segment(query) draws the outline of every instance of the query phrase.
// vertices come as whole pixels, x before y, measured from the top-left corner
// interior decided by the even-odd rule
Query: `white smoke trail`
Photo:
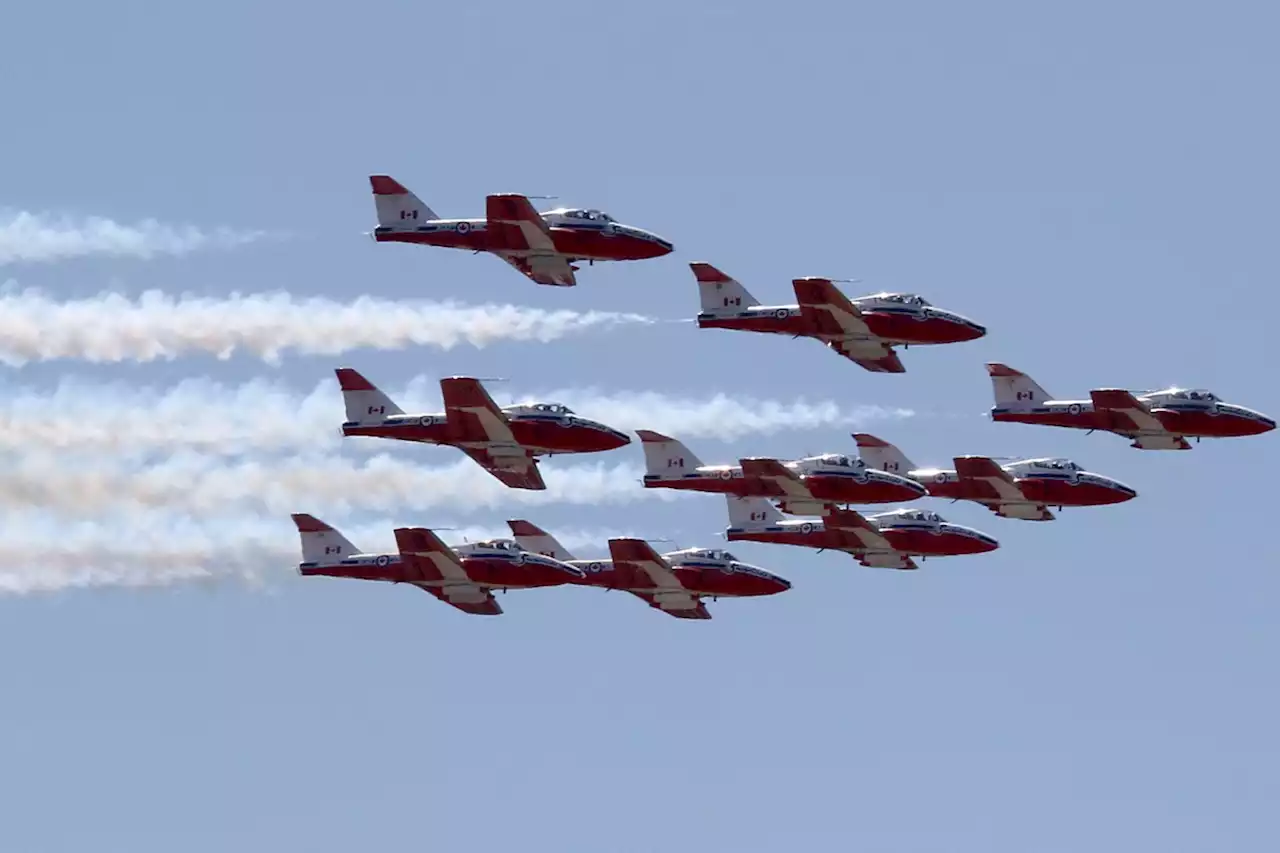
[[[386,452],[387,442],[369,439],[343,439],[339,431],[345,412],[336,380],[330,377],[305,395],[278,383],[258,380],[234,386],[196,378],[162,389],[64,379],[52,392],[0,385],[0,452],[74,449],[140,455],[184,449],[232,455],[271,451],[348,449],[367,452]],[[781,401],[717,394],[706,396],[673,396],[651,391],[601,391],[594,389],[565,389],[516,395],[512,399],[564,402],[580,414],[624,430],[655,429],[685,439],[711,438],[733,440],[748,435],[837,426],[850,428],[877,421],[906,419],[914,412],[868,405],[843,408],[831,401]],[[390,396],[411,412],[441,411],[438,381],[420,376]]]
[[[122,224],[103,217],[76,218],[26,212],[0,213],[0,265],[22,262],[47,262],[94,255],[148,259],[162,255],[181,255],[204,249],[232,248],[252,242],[266,235],[260,231],[238,231],[224,228],[204,230],[191,226],[166,225],[153,220],[144,220],[132,225]]]
[[[82,517],[136,507],[200,515],[255,512],[285,514],[302,509],[313,514],[455,508],[471,510],[564,503],[583,505],[629,503],[646,500],[672,500],[680,495],[669,490],[643,488],[640,468],[624,465],[543,465],[546,491],[510,489],[465,457],[442,467],[423,467],[407,463],[401,455],[379,455],[359,463],[335,456],[301,456],[261,461],[227,461],[208,456],[185,454],[141,467],[126,460],[62,453],[29,453],[5,460],[0,476],[0,510],[38,508]]]
[[[67,521],[28,511],[7,514],[0,524],[0,593],[11,595],[97,587],[158,587],[178,584],[236,582],[257,586],[294,577],[301,554],[299,536],[287,515],[276,521],[250,517],[229,517],[195,520],[163,513],[130,514],[90,521]],[[398,518],[347,526],[326,518],[357,546],[373,553],[395,553],[393,530],[397,526],[434,526],[424,519]],[[559,528],[551,532],[569,549],[581,549],[587,556],[607,553],[607,539],[634,533]],[[437,524],[442,539],[452,545],[511,535],[505,524],[461,526]]]
[[[276,364],[286,350],[306,355],[333,355],[359,348],[398,350],[414,344],[450,349],[464,342],[479,347],[502,340],[546,342],[601,327],[658,322],[642,315],[610,312],[551,311],[508,305],[468,306],[452,302],[394,301],[362,295],[347,303],[321,297],[297,297],[287,293],[235,294],[220,297],[174,296],[149,290],[135,300],[114,292],[62,302],[33,289],[17,290],[11,281],[0,298],[0,362],[15,366],[37,361],[76,359],[99,363],[146,362],[204,353],[224,360],[242,352]]]

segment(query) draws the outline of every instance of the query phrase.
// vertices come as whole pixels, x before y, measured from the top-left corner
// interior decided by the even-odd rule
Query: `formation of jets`
[[[645,465],[642,487],[722,495],[729,516],[723,539],[845,552],[864,567],[915,571],[920,559],[989,553],[1001,547],[994,537],[925,509],[902,507],[863,514],[851,505],[883,505],[931,498],[975,503],[1008,520],[1052,521],[1056,510],[1122,504],[1138,496],[1133,487],[1064,457],[1006,458],[954,455],[948,467],[921,467],[890,442],[869,433],[853,433],[856,454],[835,451],[791,460],[759,455],[707,465],[680,440],[652,430],[637,430]],[[511,536],[451,547],[429,528],[396,528],[394,553],[363,552],[329,524],[305,513],[293,514],[302,549],[301,575],[413,584],[466,614],[501,615],[494,591],[568,585],[622,591],[675,618],[709,620],[708,600],[773,595],[790,589],[790,582],[723,549],[694,547],[660,553],[642,538],[614,538],[603,544],[608,556],[579,559],[550,534],[526,519],[508,520]],[[499,407],[477,377],[441,378],[442,413],[408,413],[353,367],[335,370],[346,411],[342,435],[449,446],[461,451],[510,489],[545,490],[538,463],[542,457],[615,451],[633,444],[630,434],[551,401],[528,401]],[[538,212],[527,195],[489,194],[483,218],[442,219],[390,175],[370,176],[377,217],[374,240],[494,253],[539,285],[574,287],[580,262],[654,259],[672,253],[673,244],[650,231],[621,223],[597,209],[558,208]],[[812,338],[871,373],[904,373],[897,348],[967,342],[987,335],[986,327],[960,314],[936,307],[917,294],[885,292],[849,298],[828,277],[793,278],[794,304],[762,305],[740,282],[706,262],[691,262],[700,300],[697,327]],[[1090,390],[1087,399],[1055,400],[1029,376],[1004,364],[986,364],[993,389],[992,421],[1116,433],[1143,450],[1187,450],[1192,439],[1252,436],[1275,430],[1276,420],[1203,389],[1168,388],[1145,392],[1108,388]]]

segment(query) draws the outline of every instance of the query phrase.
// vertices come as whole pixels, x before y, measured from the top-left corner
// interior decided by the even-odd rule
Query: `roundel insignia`
[[[470,223],[466,222],[458,222],[456,228],[457,232],[461,234],[467,234],[470,230]]]
[[[593,572],[599,572],[603,570],[603,563],[596,561],[598,562],[593,562],[588,565],[588,571]]]
[[[936,483],[945,483],[947,479],[947,474],[940,472],[935,475],[934,479]]]
[[[375,561],[377,565],[381,567],[385,567],[389,563],[390,559],[388,555],[379,555]]]
[[[813,532],[813,524],[809,522],[804,522],[800,528],[802,533],[807,534]]]
[[[1068,410],[1070,414],[1075,415],[1080,414],[1082,410],[1079,404],[1074,403],[1069,405]]]
[[[790,314],[789,310],[784,308],[780,308],[775,310],[775,317],[779,319],[783,319],[787,318]]]
[[[420,417],[420,422],[421,426],[425,427],[432,426],[435,422],[435,417],[428,415]]]
[[[720,472],[720,479],[728,480],[732,478],[732,470],[727,469]]]

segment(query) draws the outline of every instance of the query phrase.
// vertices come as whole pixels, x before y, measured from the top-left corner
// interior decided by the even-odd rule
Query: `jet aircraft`
[[[924,486],[932,497],[971,501],[984,505],[1000,517],[1047,522],[1055,517],[1047,508],[1055,504],[1058,508],[1092,506],[1121,503],[1136,497],[1137,491],[1115,479],[1087,471],[1072,460],[1060,458],[1029,458],[1001,464],[986,456],[962,456],[953,458],[954,470],[918,467],[895,446],[871,434],[857,433],[852,435],[858,445],[861,458],[872,468],[903,474]]]
[[[600,210],[560,208],[539,213],[526,196],[515,194],[487,195],[485,218],[443,219],[395,179],[384,175],[369,176],[379,224],[373,232],[374,241],[409,243],[493,253],[539,285],[570,287],[577,285],[575,261],[618,261],[656,258],[673,252],[673,244],[654,233],[621,223]]]
[[[948,522],[935,512],[911,508],[903,508],[866,517],[854,510],[829,507],[820,520],[785,519],[766,499],[726,496],[730,525],[726,531],[727,541],[750,541],[847,552],[866,567],[911,570],[918,568],[912,556],[931,557],[987,553],[1000,547],[997,540],[975,529]]]
[[[499,615],[503,612],[492,594],[493,590],[519,589],[581,583],[584,577],[583,572],[549,556],[527,552],[511,540],[498,539],[451,548],[427,528],[398,528],[394,531],[398,552],[374,554],[361,550],[333,527],[309,514],[297,513],[291,515],[301,538],[302,561],[297,568],[302,576],[321,576],[411,584],[462,611],[474,615]]]
[[[440,383],[445,411],[437,414],[408,414],[355,369],[343,367],[335,370],[342,391],[346,412],[343,435],[394,439],[458,447],[507,487],[543,491],[546,487],[539,471],[537,457],[560,454],[602,452],[626,446],[632,441],[626,434],[604,424],[581,417],[562,404],[546,402],[527,402],[498,408],[478,379],[459,377],[441,379]]]
[[[849,299],[829,279],[809,277],[792,280],[798,305],[764,306],[736,280],[706,262],[692,262],[691,267],[699,286],[701,310],[696,319],[699,328],[718,328],[815,338],[870,372],[901,373],[906,371],[893,347],[963,342],[985,336],[985,327],[961,315],[934,307],[918,295],[906,293],[883,293]]]
[[[646,468],[643,484],[645,488],[665,488],[778,499],[781,511],[796,514],[819,514],[827,504],[871,504],[914,500],[928,494],[923,486],[901,475],[869,469],[859,458],[830,453],[786,462],[770,458],[744,458],[736,465],[706,465],[680,441],[650,430],[638,430],[645,456]]]
[[[1094,389],[1087,400],[1056,400],[1026,374],[1000,363],[988,363],[987,367],[996,400],[990,414],[993,421],[1023,423],[1112,432],[1130,439],[1132,448],[1158,450],[1185,450],[1191,447],[1186,438],[1218,438],[1256,435],[1274,430],[1277,421],[1254,410],[1225,402],[1209,390],[1172,387],[1138,394],[1122,389]]]
[[[703,598],[740,597],[771,595],[790,589],[789,582],[767,571],[740,561],[727,550],[691,548],[659,554],[645,540],[630,538],[609,539],[610,558],[606,560],[585,560],[575,558],[550,534],[527,520],[515,519],[507,521],[516,542],[527,550],[557,559],[584,572],[583,584],[631,593],[655,608],[678,618],[693,619],[711,619]]]

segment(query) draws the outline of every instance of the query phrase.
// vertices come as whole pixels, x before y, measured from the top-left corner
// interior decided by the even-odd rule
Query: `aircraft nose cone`
[[[914,480],[904,477],[877,472],[875,479],[882,484],[886,492],[892,494],[890,500],[899,501],[907,501],[916,499],[927,495],[927,488]]]
[[[1276,420],[1267,416],[1259,415],[1260,433],[1263,433],[1271,431],[1275,429],[1277,424]]]
[[[1138,493],[1131,487],[1118,481],[1111,480],[1107,483],[1112,490],[1121,496],[1117,502],[1122,502],[1136,498]]]

